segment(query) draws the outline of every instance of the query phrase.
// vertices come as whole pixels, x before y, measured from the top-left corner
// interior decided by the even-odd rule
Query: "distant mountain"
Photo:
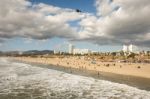
[[[30,50],[28,51],[10,51],[4,52],[0,51],[0,55],[2,56],[6,56],[4,55],[9,56],[23,55],[43,55],[48,54],[52,54],[55,52],[52,50],[39,50],[41,51],[37,50]]]
[[[27,54],[36,55],[34,54],[38,55],[51,54],[53,54],[54,51],[50,50],[41,50],[43,51],[35,50],[28,50],[30,51],[25,51],[21,54]]]

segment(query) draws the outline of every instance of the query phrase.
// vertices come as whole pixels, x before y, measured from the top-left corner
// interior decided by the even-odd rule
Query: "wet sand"
[[[139,89],[150,91],[150,79],[148,78],[141,77],[128,75],[114,74],[116,73],[105,72],[92,70],[88,70],[83,68],[78,69],[80,68],[75,68],[62,66],[58,65],[57,66],[52,64],[47,64],[49,65],[39,63],[27,62],[24,61],[24,63],[33,64],[31,65],[38,66],[44,68],[52,69],[56,70],[61,71],[72,74],[85,76],[90,77],[96,78],[97,79],[106,80],[122,84],[127,84],[127,85],[135,87]],[[17,60],[17,62],[23,62],[18,60]]]

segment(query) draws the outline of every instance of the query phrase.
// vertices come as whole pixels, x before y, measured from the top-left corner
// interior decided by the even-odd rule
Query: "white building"
[[[88,49],[74,49],[73,52],[73,54],[81,54],[82,55],[91,53],[92,52]]]
[[[138,52],[138,50],[137,46],[136,46],[132,44],[128,45],[123,45],[123,50],[122,48],[123,52]]]
[[[132,44],[130,44],[129,47],[129,51],[132,52],[139,52],[139,48],[136,46]]]
[[[81,54],[82,55],[91,53],[92,52],[88,49],[79,49],[74,47],[74,45],[70,44],[69,45],[69,54]]]
[[[134,47],[131,43],[128,47],[129,52],[133,52],[134,51]]]
[[[74,48],[75,47],[71,44],[69,44],[69,54],[73,54]]]
[[[123,52],[128,52],[128,46],[127,45],[123,45],[123,50],[122,48]]]
[[[60,52],[61,51],[55,50],[54,49],[54,54],[59,54]]]

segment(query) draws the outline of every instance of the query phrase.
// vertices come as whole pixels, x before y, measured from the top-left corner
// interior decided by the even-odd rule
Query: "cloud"
[[[101,16],[105,16],[109,14],[113,11],[113,6],[112,1],[108,0],[96,0],[96,3],[95,3],[97,11],[97,15]]]
[[[4,44],[0,43],[0,47],[4,46],[2,45]]]
[[[33,5],[32,3],[26,0],[1,0],[0,7],[0,38],[8,38],[19,37],[37,39],[47,39],[53,37],[73,38],[76,38],[77,34],[76,32],[76,28],[70,26],[68,22],[78,20],[84,17],[84,14],[78,13],[74,10],[70,9],[64,9],[57,7],[41,3]]]
[[[114,0],[111,2],[105,2],[108,0],[97,0],[96,3],[96,8],[98,9],[97,14],[101,16],[89,16],[81,20],[80,24],[82,28],[81,32],[80,30],[81,35],[81,39],[79,40],[83,40],[84,39],[90,41],[90,40],[95,43],[102,44],[118,44],[131,43],[142,46],[150,46],[150,22],[149,18],[150,14],[150,1],[148,0],[142,0],[144,1],[138,0]],[[105,9],[106,9],[106,11],[102,10]],[[107,8],[102,8],[105,7]]]
[[[10,38],[17,37],[21,37],[26,38],[43,40],[44,39],[48,39],[54,37],[59,37],[66,38],[70,40],[74,40],[87,41],[92,42],[97,44],[114,45],[118,44],[131,43],[142,46],[150,46],[150,22],[149,18],[150,14],[150,0],[96,0],[95,6],[97,10],[97,14],[95,15],[91,13],[80,12],[80,13],[76,12],[75,9],[62,8],[54,6],[41,3],[33,4],[29,1],[25,0],[1,0],[0,7],[0,42]],[[78,23],[74,27],[70,25],[70,22],[74,22]]]

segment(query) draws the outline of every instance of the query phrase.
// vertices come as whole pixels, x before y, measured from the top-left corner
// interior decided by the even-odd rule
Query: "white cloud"
[[[29,1],[25,0],[1,0],[0,7],[0,40],[16,37],[20,37],[34,39],[47,39],[53,37],[59,37],[71,39],[76,40],[82,40],[91,41],[98,44],[115,44],[132,43],[141,45],[146,46],[150,46],[150,35],[149,37],[150,29],[150,22],[149,18],[150,14],[150,0],[96,0],[97,16],[92,14],[82,12],[78,13],[72,9],[56,7],[51,5],[47,5],[42,3],[32,5]],[[77,27],[73,27],[68,23],[72,22],[76,22],[77,19],[79,22]]]
[[[45,39],[57,36],[58,37],[71,38],[75,38],[77,34],[76,31],[76,29],[70,26],[68,22],[73,21],[80,19],[84,17],[84,14],[78,13],[74,10],[70,9],[64,9],[57,7],[40,3],[41,4],[32,5],[29,1],[23,0],[1,0],[0,7],[0,38],[10,38],[18,36],[19,37],[31,38],[38,39]]]
[[[97,0],[96,5],[98,12],[97,10],[98,15],[101,14],[101,16],[89,16],[83,19],[80,23],[82,29],[80,32],[82,37],[82,41],[84,39],[90,41],[90,40],[94,42],[94,43],[103,44],[115,44],[132,43],[143,46],[150,46],[150,37],[148,36],[150,32],[150,27],[149,29],[150,23],[149,17],[150,15],[150,1],[148,0],[142,0],[144,1],[138,0],[113,0],[113,2],[109,3],[107,2],[108,5],[105,4],[107,0]],[[112,5],[112,3],[114,8],[115,8],[115,4],[118,9],[115,9],[106,11],[100,10],[104,8],[102,7],[107,7],[104,9],[110,9],[110,8]]]
[[[0,47],[4,46],[2,45],[4,44],[0,43]]]
[[[99,16],[105,16],[111,13],[113,9],[113,6],[111,2],[109,1],[111,0],[96,0],[96,4],[94,5],[96,5],[97,13]]]

